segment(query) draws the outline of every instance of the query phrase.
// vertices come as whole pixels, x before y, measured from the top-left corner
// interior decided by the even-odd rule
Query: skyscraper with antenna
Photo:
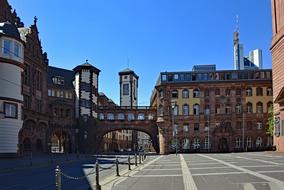
[[[234,69],[237,70],[242,70],[244,69],[244,65],[243,48],[243,43],[242,45],[239,41],[239,19],[237,14],[236,19],[236,29],[234,33]]]
[[[236,19],[236,29],[234,32],[233,40],[234,44],[234,69],[237,70],[244,70],[257,69],[261,69],[263,68],[262,59],[262,50],[260,49],[256,49],[252,51],[249,52],[249,56],[244,56],[244,48],[243,44],[240,43],[239,36],[239,18],[237,14]]]

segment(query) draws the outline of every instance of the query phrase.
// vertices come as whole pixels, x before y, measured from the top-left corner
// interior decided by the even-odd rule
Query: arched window
[[[104,114],[103,113],[99,113],[99,120],[104,120]]]
[[[188,138],[184,138],[182,142],[182,147],[185,151],[186,150],[190,149],[190,140]]]
[[[272,112],[273,110],[273,103],[271,101],[267,103],[267,111],[268,113],[270,108]]]
[[[154,115],[150,113],[148,115],[148,120],[154,120]]]
[[[161,117],[164,115],[163,106],[161,105],[159,105],[158,110],[158,115]]]
[[[267,96],[272,96],[273,95],[273,91],[271,87],[268,87],[267,90]]]
[[[139,113],[138,116],[138,118],[136,119],[140,120],[144,120],[145,118],[144,113]]]
[[[183,127],[183,132],[188,132],[189,130],[189,125],[188,124],[184,124]]]
[[[243,91],[239,88],[236,89],[236,94],[237,96],[241,96],[242,92]]]
[[[262,102],[258,102],[257,105],[257,113],[263,113],[263,103]]]
[[[200,143],[200,139],[198,138],[194,138],[192,146],[193,146],[193,149],[199,149],[201,145]]]
[[[210,115],[210,105],[205,105],[205,115]]]
[[[228,96],[230,96],[230,89],[226,89],[225,91],[225,95]]]
[[[210,148],[210,144],[211,144],[208,138],[208,136],[206,136],[204,142],[205,149],[209,149]]]
[[[220,95],[220,89],[218,88],[216,89],[215,90],[215,95],[218,96]]]
[[[251,137],[247,137],[246,140],[246,144],[247,148],[251,148],[252,146],[252,144]]]
[[[236,106],[236,110],[235,110],[237,114],[240,114],[241,112],[241,104],[238,103]]]
[[[175,116],[179,115],[179,107],[180,106],[176,105],[175,106],[172,110],[172,111]]]
[[[110,120],[114,120],[114,114],[112,113],[108,113],[107,115],[107,119]]]
[[[206,97],[210,95],[210,90],[208,89],[205,90],[205,95]]]
[[[261,137],[257,137],[256,142],[256,147],[262,147],[262,138]]]
[[[193,93],[193,97],[196,98],[200,97],[200,93],[199,89],[194,89]]]
[[[236,137],[235,148],[241,148],[241,144],[242,142],[240,137]]]
[[[200,111],[200,107],[199,104],[195,104],[193,107],[194,115],[199,115]]]
[[[183,114],[184,116],[188,116],[189,114],[189,105],[188,104],[184,104],[183,107]]]
[[[215,113],[217,114],[221,114],[221,108],[220,104],[216,104],[215,107]]]
[[[247,88],[246,91],[246,96],[252,96],[252,88]]]
[[[133,113],[128,113],[128,121],[132,121],[135,120],[135,117]]]
[[[118,120],[125,120],[125,115],[122,113],[118,113]]]
[[[231,108],[230,104],[227,104],[225,108],[225,112],[226,114],[230,114],[231,112]]]
[[[253,107],[251,102],[249,102],[245,105],[247,106],[247,113],[252,113],[253,111]]]
[[[182,98],[189,98],[189,90],[188,89],[184,89],[182,92]]]
[[[178,90],[172,90],[172,98],[178,98]]]

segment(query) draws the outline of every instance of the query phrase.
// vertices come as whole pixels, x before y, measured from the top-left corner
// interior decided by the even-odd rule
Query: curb
[[[75,163],[81,161],[91,160],[91,158],[87,159],[83,159],[73,160],[67,160],[62,162],[58,162],[54,161],[52,163],[50,160],[46,163],[41,163],[30,166],[31,165],[22,166],[14,168],[8,168],[0,169],[0,173],[9,173],[13,172],[26,170],[29,169],[34,169],[43,168],[54,165],[63,164],[70,164]]]

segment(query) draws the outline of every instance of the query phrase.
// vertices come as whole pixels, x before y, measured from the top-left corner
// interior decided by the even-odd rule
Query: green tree
[[[272,139],[274,132],[274,115],[273,104],[271,104],[268,109],[268,117],[267,124],[266,133],[268,136],[268,140]]]

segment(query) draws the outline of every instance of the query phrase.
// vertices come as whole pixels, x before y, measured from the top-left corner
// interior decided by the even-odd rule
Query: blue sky
[[[67,69],[71,69],[87,60],[101,70],[99,89],[112,99],[119,104],[119,89],[118,72],[129,66],[140,76],[139,83],[139,105],[148,105],[150,96],[160,72],[165,71],[190,71],[194,64],[216,64],[218,69],[233,69],[233,32],[236,26],[235,17],[239,14],[240,40],[244,45],[245,55],[250,50],[258,48],[263,49],[263,56],[264,68],[271,68],[271,57],[269,49],[272,35],[270,0],[84,0],[80,1],[74,0],[8,0],[27,27],[33,23],[33,16],[38,16],[38,26],[43,48],[48,54],[50,65]]]

